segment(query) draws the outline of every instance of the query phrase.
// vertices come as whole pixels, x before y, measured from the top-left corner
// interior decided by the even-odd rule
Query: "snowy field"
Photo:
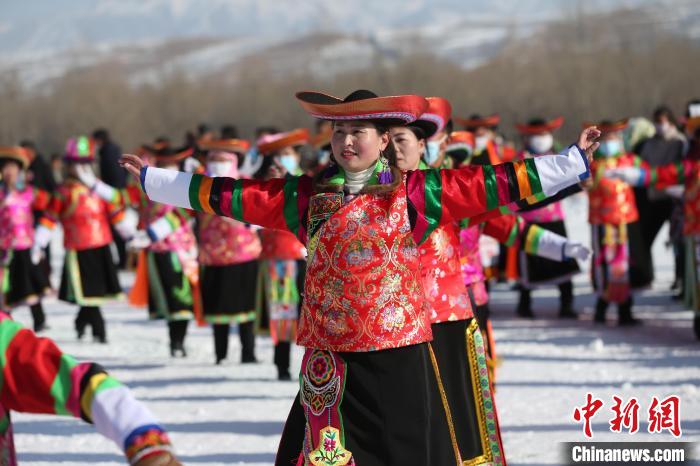
[[[668,236],[664,228],[655,245],[654,256],[658,276],[653,288],[638,295],[635,313],[645,321],[642,328],[617,328],[615,308],[609,309],[609,325],[602,327],[592,325],[593,298],[586,273],[576,278],[576,307],[583,312],[580,321],[560,321],[555,318],[558,304],[556,290],[544,290],[534,294],[535,320],[526,321],[513,317],[517,295],[503,285],[492,294],[494,325],[501,364],[498,370],[497,400],[507,456],[511,465],[560,464],[559,442],[585,440],[581,426],[573,421],[573,409],[584,404],[587,391],[606,402],[592,422],[595,441],[672,441],[671,434],[647,434],[646,410],[653,395],[661,399],[673,393],[681,396],[682,441],[700,442],[700,343],[694,338],[691,325],[692,314],[670,299],[669,285],[673,277],[671,253],[662,244]],[[163,322],[147,322],[144,310],[129,308],[124,302],[106,306],[109,345],[76,342],[73,327],[75,308],[49,298],[45,306],[51,328],[47,333],[68,353],[99,362],[130,387],[151,408],[169,430],[180,457],[185,464],[208,465],[272,465],[281,428],[297,389],[296,382],[277,382],[269,337],[259,337],[257,345],[258,365],[239,365],[240,347],[235,334],[231,336],[229,363],[215,367],[211,329],[192,327],[186,343],[189,353],[188,359],[170,359],[167,347],[167,331]],[[110,465],[125,464],[117,448],[79,420],[58,417],[16,414],[14,418],[20,465]],[[640,402],[640,432],[634,435],[610,433],[608,425],[613,394],[626,400],[635,396]],[[576,197],[566,204],[570,234],[588,245],[585,198]],[[16,319],[29,325],[29,312],[24,309],[16,311]],[[298,370],[302,350],[294,351],[293,370]],[[122,285],[130,287],[132,276],[124,273]]]

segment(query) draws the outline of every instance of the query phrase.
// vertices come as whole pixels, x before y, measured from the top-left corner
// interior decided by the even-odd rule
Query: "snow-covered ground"
[[[667,235],[662,231],[653,252],[657,267],[657,281],[652,289],[638,296],[635,310],[646,324],[639,328],[619,328],[614,325],[615,309],[609,310],[610,324],[604,327],[593,326],[591,318],[594,299],[585,273],[576,277],[576,304],[584,316],[578,322],[556,320],[557,298],[556,289],[535,293],[536,320],[525,321],[512,316],[517,294],[502,286],[492,293],[494,325],[502,365],[498,369],[497,400],[507,456],[511,465],[560,464],[559,442],[585,440],[580,425],[573,421],[573,409],[584,404],[587,391],[606,402],[593,421],[594,441],[671,441],[671,434],[613,434],[608,429],[613,394],[626,400],[636,396],[640,405],[640,431],[646,432],[646,411],[653,395],[661,399],[673,393],[681,396],[682,441],[700,442],[700,344],[692,334],[691,314],[672,301],[668,290],[672,276],[672,258],[662,244]],[[106,346],[76,341],[73,329],[74,308],[52,299],[45,301],[51,329],[46,334],[55,339],[64,350],[81,358],[98,361],[125,383],[154,411],[171,433],[178,452],[184,464],[219,465],[272,465],[279,435],[297,387],[294,382],[276,382],[270,338],[258,338],[258,365],[238,365],[239,347],[236,335],[231,335],[230,363],[215,367],[211,330],[193,327],[187,340],[189,358],[172,360],[167,353],[167,333],[164,323],[147,321],[143,310],[130,308],[122,302],[104,307],[110,343]],[[111,465],[124,464],[117,448],[79,420],[58,417],[16,414],[14,418],[20,463],[24,465]],[[570,235],[587,242],[588,228],[585,222],[585,200],[577,197],[567,204]],[[17,320],[30,324],[29,313],[23,309],[16,312]],[[296,349],[293,362],[294,370],[299,368],[301,352]],[[124,274],[122,284],[130,286],[131,274]]]

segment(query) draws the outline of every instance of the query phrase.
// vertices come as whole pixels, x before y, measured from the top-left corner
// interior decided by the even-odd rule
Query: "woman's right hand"
[[[123,154],[119,161],[120,166],[124,168],[131,174],[138,179],[140,179],[141,170],[144,166],[144,162],[139,156],[131,154]]]

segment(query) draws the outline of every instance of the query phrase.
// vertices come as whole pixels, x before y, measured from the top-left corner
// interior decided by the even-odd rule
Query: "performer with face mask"
[[[32,249],[33,261],[38,262],[45,247],[49,243],[54,225],[60,221],[64,231],[64,246],[66,251],[58,299],[81,306],[74,324],[78,338],[82,340],[87,326],[91,326],[94,340],[101,343],[107,343],[106,326],[100,308],[101,303],[122,296],[116,268],[110,249],[112,238],[110,223],[125,240],[131,240],[136,230],[136,217],[127,212],[117,195],[118,191],[102,182],[98,182],[91,167],[95,157],[95,142],[88,137],[80,136],[67,140],[64,156],[64,163],[66,167],[66,177],[53,195],[45,216],[36,230]]]
[[[241,363],[257,363],[255,352],[256,292],[258,270],[258,260],[261,250],[261,244],[257,234],[251,226],[229,218],[203,213],[198,213],[198,235],[201,293],[204,320],[213,325],[216,364],[220,364],[227,357],[230,325],[237,322],[241,347]],[[223,177],[244,178],[238,171],[238,162],[250,147],[248,141],[237,139],[214,139],[200,142],[199,147],[206,152],[206,174],[212,177]]]
[[[651,168],[645,165],[614,168],[606,171],[606,176],[616,178],[633,186],[644,187],[652,187],[659,190],[681,188],[681,197],[683,204],[683,235],[685,242],[685,270],[683,292],[684,298],[687,306],[694,311],[694,330],[696,335],[700,340],[700,101],[689,103],[686,130],[690,140],[689,150],[686,158],[680,162],[665,164]]]
[[[297,332],[297,322],[303,298],[303,285],[306,266],[306,250],[302,243],[291,233],[277,229],[264,228],[259,230],[262,246],[260,261],[259,288],[261,289],[263,309],[260,310],[269,329],[274,346],[274,362],[277,368],[279,380],[291,380],[290,367],[291,345],[296,342]],[[285,177],[299,172],[295,162],[298,158],[298,148],[309,143],[309,132],[303,128],[284,133],[279,133],[266,136],[258,140],[258,149],[264,159],[261,167],[255,175],[255,179],[264,180]]]
[[[27,185],[24,178],[29,162],[27,149],[19,146],[1,146],[0,152],[0,235],[0,309],[10,309],[25,305],[30,307],[35,332],[42,332],[46,326],[46,320],[41,300],[51,287],[47,276],[38,264],[33,263],[31,254],[34,238],[34,224],[33,211],[46,209],[50,199],[50,194],[37,188]]]
[[[653,277],[650,253],[644,244],[633,188],[629,183],[605,175],[608,170],[641,165],[643,161],[626,151],[623,142],[623,131],[627,125],[627,120],[613,121],[606,120],[597,125],[602,132],[600,145],[595,154],[591,169],[593,176],[592,183],[588,190],[589,200],[589,219],[592,229],[592,244],[593,248],[592,267],[593,284],[598,296],[595,309],[594,322],[599,323],[606,323],[606,311],[610,303],[616,303],[618,307],[618,325],[635,325],[642,323],[632,315],[633,298],[631,290],[648,286]]]
[[[522,250],[518,253],[518,265],[520,292],[520,297],[517,312],[518,316],[530,318],[534,317],[532,309],[531,293],[533,289],[549,285],[558,285],[560,295],[559,318],[578,318],[573,306],[574,297],[573,292],[572,275],[581,272],[575,258],[559,262],[531,255]],[[524,143],[524,149],[519,155],[520,159],[536,157],[557,152],[555,145],[553,134],[565,121],[560,117],[549,121],[539,118],[533,119],[526,124],[520,124],[516,125],[518,132],[522,135]],[[560,202],[555,202],[541,208],[527,211],[519,214],[528,224],[533,224],[563,236],[567,236],[564,221],[564,212]]]

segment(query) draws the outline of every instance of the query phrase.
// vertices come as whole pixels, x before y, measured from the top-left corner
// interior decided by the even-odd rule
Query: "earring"
[[[387,159],[384,155],[383,151],[380,151],[380,155],[379,162],[382,166],[379,172],[378,176],[379,184],[389,184],[393,182],[393,175]]]

